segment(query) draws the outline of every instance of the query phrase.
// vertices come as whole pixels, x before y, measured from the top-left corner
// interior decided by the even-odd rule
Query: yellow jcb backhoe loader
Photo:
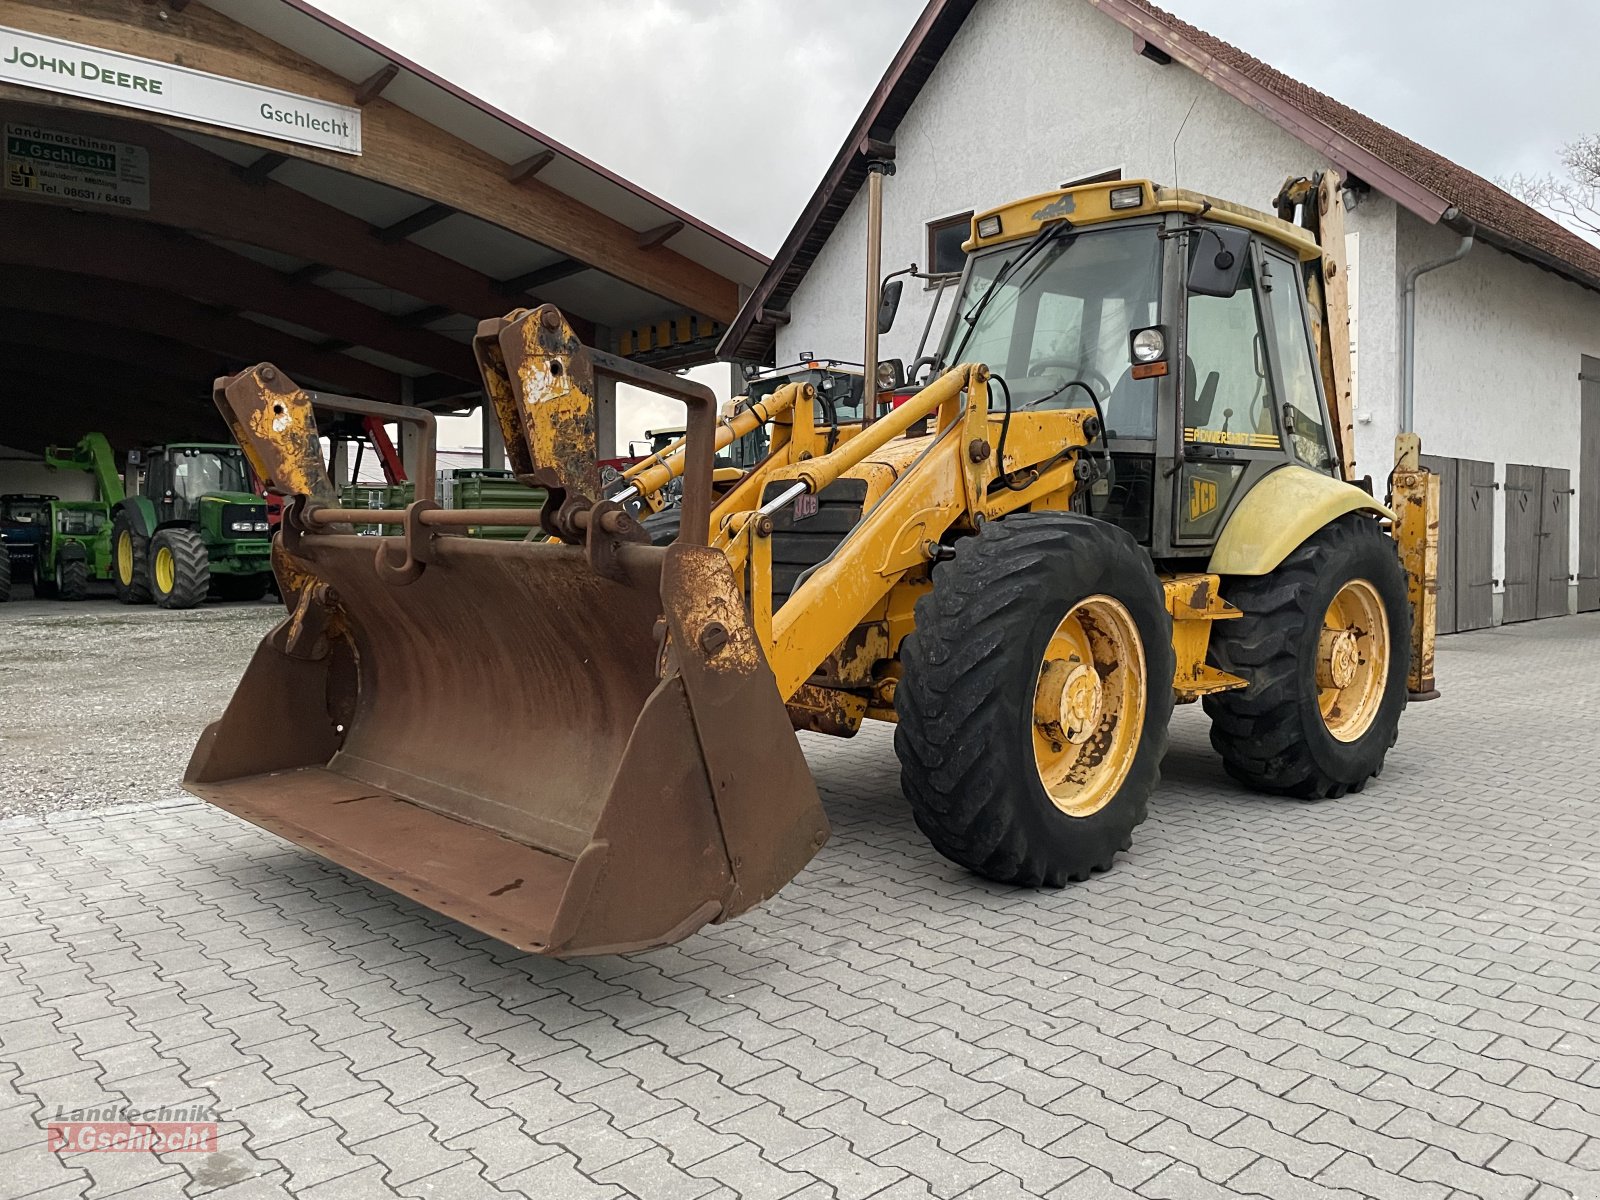
[[[404,511],[338,510],[320,464],[312,397],[266,364],[218,382],[216,398],[261,477],[290,496],[275,554],[289,616],[260,646],[224,716],[203,734],[184,783],[210,801],[511,944],[564,956],[667,944],[771,897],[824,845],[829,827],[793,729],[850,736],[867,718],[895,722],[904,793],[917,822],[942,854],[996,881],[1053,887],[1109,867],[1147,813],[1175,702],[1203,699],[1227,770],[1257,789],[1310,799],[1361,789],[1381,768],[1410,689],[1430,691],[1435,484],[1404,437],[1388,505],[1352,482],[1338,179],[1289,181],[1274,216],[1143,181],[1091,185],[1035,197],[975,216],[963,282],[928,385],[891,412],[842,429],[816,425],[812,387],[794,383],[723,423],[708,390],[584,347],[551,306],[483,322],[475,346],[515,474],[549,494],[528,542],[479,541],[426,493]],[[674,394],[689,407],[685,447],[602,494],[596,460],[595,372]],[[713,504],[713,452],[761,423],[772,431],[768,456]],[[683,478],[680,537],[656,547],[624,504]],[[381,540],[346,532],[355,521],[399,529]]]

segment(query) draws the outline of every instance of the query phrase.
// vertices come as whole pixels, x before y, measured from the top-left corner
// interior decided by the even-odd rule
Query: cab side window
[[[1247,263],[1237,290],[1229,297],[1190,295],[1188,299],[1187,348],[1184,436],[1187,442],[1276,449],[1280,444],[1274,421],[1274,408],[1261,319],[1257,309],[1254,269]]]
[[[1265,257],[1268,275],[1266,293],[1273,328],[1274,344],[1283,383],[1282,418],[1296,456],[1306,465],[1323,472],[1333,465],[1318,390],[1316,356],[1304,315],[1298,266],[1271,252]]]

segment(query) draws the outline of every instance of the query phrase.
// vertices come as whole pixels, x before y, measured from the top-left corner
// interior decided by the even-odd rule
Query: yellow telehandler
[[[867,718],[893,722],[905,797],[917,823],[943,855],[995,881],[1051,887],[1109,868],[1148,811],[1175,702],[1203,700],[1225,768],[1249,787],[1311,800],[1361,789],[1380,771],[1410,692],[1430,693],[1437,485],[1404,435],[1386,503],[1353,482],[1339,180],[1332,174],[1286,182],[1274,216],[1141,180],[1053,191],[974,216],[964,277],[926,385],[887,413],[875,402],[853,423],[817,422],[815,389],[798,381],[722,417],[708,389],[583,346],[551,306],[483,322],[474,345],[515,475],[549,494],[542,512],[458,513],[437,506],[426,474],[407,509],[341,511],[321,465],[312,395],[266,364],[217,382],[216,400],[260,477],[290,497],[274,556],[289,616],[263,640],[226,711],[197,745],[184,786],[224,808],[515,946],[556,956],[616,952],[670,943],[757,905],[788,882],[828,839],[828,824],[794,729],[851,736]],[[687,438],[602,488],[596,458],[596,372],[676,396],[688,406]],[[713,453],[761,425],[770,429],[769,453],[718,501],[712,491]],[[681,478],[680,534],[657,547],[629,509]],[[522,543],[469,539],[460,519],[531,527]],[[364,405],[383,418],[430,422],[416,410]],[[354,536],[352,523],[396,529],[384,538]]]

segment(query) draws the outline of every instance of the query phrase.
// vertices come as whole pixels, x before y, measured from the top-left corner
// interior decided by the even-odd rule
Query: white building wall
[[[1151,178],[1266,209],[1286,177],[1321,170],[1327,162],[1272,122],[1176,63],[1163,67],[1136,54],[1129,30],[1088,5],[1057,0],[984,0],[970,16],[896,132],[897,173],[885,181],[883,273],[927,262],[926,222],[970,209],[980,210],[1057,187],[1068,180],[1119,167],[1126,178]],[[865,189],[860,191],[790,302],[791,323],[778,329],[777,362],[791,362],[807,352],[859,361],[862,354],[865,277]],[[1394,203],[1373,194],[1346,218],[1349,229],[1361,232],[1363,344],[1360,402],[1378,412],[1392,409],[1395,373],[1393,325]],[[913,281],[905,289],[896,326],[880,343],[880,356],[913,360],[933,293]],[[1357,451],[1362,470],[1382,480],[1392,463],[1392,433],[1376,422],[1358,427]],[[946,311],[941,311],[931,340],[936,341]],[[953,290],[945,291],[942,310],[953,304]]]
[[[66,500],[91,500],[95,498],[95,486],[93,476],[88,473],[74,470],[57,470],[47,467],[42,459],[0,446],[0,493],[29,493],[53,495]]]
[[[967,209],[982,210],[1111,168],[1266,208],[1286,176],[1321,170],[1327,162],[1277,125],[1182,67],[1158,65],[1135,54],[1131,33],[1087,4],[1058,0],[987,0],[976,7],[895,134],[898,172],[885,183],[883,272],[926,261],[926,223]],[[1422,278],[1419,291],[1416,426],[1427,453],[1492,460],[1502,483],[1506,461],[1568,468],[1578,487],[1579,356],[1600,356],[1600,296],[1480,243],[1466,261]],[[1369,192],[1346,218],[1348,230],[1359,235],[1359,364],[1355,409],[1357,474],[1370,474],[1380,495],[1392,462],[1400,397],[1401,286],[1406,269],[1447,255],[1460,241],[1449,229],[1428,225],[1383,196]],[[865,189],[861,190],[790,301],[791,323],[778,329],[777,362],[793,361],[804,352],[860,360],[863,330]],[[897,323],[880,344],[880,355],[912,361],[933,294],[913,282],[906,287]],[[1495,576],[1504,579],[1504,491],[1497,493]],[[1573,504],[1572,563],[1577,563],[1577,505]],[[936,342],[946,313],[939,313],[931,340]]]
[[[1600,295],[1480,243],[1460,262],[1422,276],[1418,282],[1415,423],[1426,453],[1494,461],[1497,481],[1504,483],[1506,462],[1569,469],[1574,489],[1579,486],[1580,355],[1600,356]],[[1459,245],[1460,236],[1403,213],[1398,224],[1398,267],[1401,276],[1414,265],[1446,257]],[[1504,490],[1496,493],[1495,578],[1504,579]],[[1571,507],[1571,571],[1576,574],[1579,534],[1576,502]]]

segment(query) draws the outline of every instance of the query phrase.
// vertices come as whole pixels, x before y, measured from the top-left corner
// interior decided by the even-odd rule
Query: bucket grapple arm
[[[265,365],[217,382],[216,399],[264,478],[296,495],[285,513],[281,551],[304,572],[291,615],[263,641],[222,718],[201,736],[184,785],[212,802],[500,939],[551,955],[616,952],[669,943],[762,902],[796,874],[827,839],[827,821],[726,554],[707,546],[714,397],[694,384],[587,353],[553,308],[484,323],[476,345],[516,473],[550,490],[539,520],[553,541],[494,542],[460,536],[471,523],[529,524],[528,511],[454,513],[428,499],[433,472],[418,478],[419,500],[403,511],[338,509],[320,501],[313,399]],[[688,403],[691,447],[684,497],[703,513],[670,548],[649,546],[625,510],[595,496],[592,371],[609,368]],[[399,536],[361,537],[343,531],[354,521],[400,527]]]

